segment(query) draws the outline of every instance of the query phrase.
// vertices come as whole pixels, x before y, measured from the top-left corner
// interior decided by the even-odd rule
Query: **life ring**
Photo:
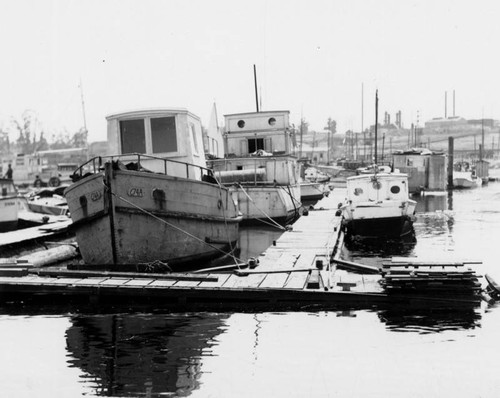
[[[61,182],[59,178],[54,176],[49,179],[48,184],[51,187],[57,187],[61,185]]]

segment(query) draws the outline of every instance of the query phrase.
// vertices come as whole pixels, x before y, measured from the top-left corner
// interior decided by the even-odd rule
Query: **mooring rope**
[[[222,210],[224,219],[226,236],[229,246],[230,250],[230,254],[236,266],[240,269],[240,266],[238,260],[234,254],[234,252],[235,248],[233,248],[232,243],[229,237],[228,230],[227,221],[224,204],[223,198],[222,194],[223,188],[218,179],[214,177],[215,181],[216,181],[219,188],[219,195],[222,205]],[[228,202],[229,198],[228,199],[229,192],[230,191],[226,190],[226,202]]]
[[[176,226],[157,216],[135,204],[122,197],[111,191],[110,191],[112,195],[126,203],[134,207],[140,211],[150,216],[172,228],[173,228],[200,242],[205,244],[210,247],[226,255],[231,255],[231,253],[228,253],[221,249],[207,242]],[[238,258],[233,255],[233,258],[237,259],[243,263],[243,260]]]
[[[302,203],[296,199],[294,197],[291,192],[291,187],[292,186],[288,185],[288,191],[286,190],[284,186],[280,186],[281,190],[282,188],[284,192],[289,195],[292,201],[292,203],[294,207],[295,218],[300,215],[300,208],[302,205]],[[300,205],[299,206],[299,209],[297,208],[296,204]]]
[[[261,219],[259,221],[267,225],[275,227],[284,231],[286,231],[286,228],[281,225],[274,220],[267,214],[261,209],[260,209],[250,196],[248,194],[241,184],[241,183],[236,184],[241,188],[242,191],[258,210],[267,218],[272,222],[270,223],[265,221]]]

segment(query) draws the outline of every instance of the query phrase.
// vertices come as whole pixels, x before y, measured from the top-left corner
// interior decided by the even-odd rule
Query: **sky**
[[[12,118],[19,119],[26,109],[36,114],[40,129],[49,133],[67,130],[74,133],[86,123],[90,141],[106,140],[106,115],[125,110],[153,107],[183,107],[198,115],[206,127],[215,101],[221,125],[223,114],[256,111],[253,64],[256,68],[261,110],[289,110],[292,124],[298,125],[302,116],[312,129],[323,130],[329,117],[336,119],[339,132],[366,128],[375,121],[375,90],[379,97],[379,120],[389,111],[394,122],[396,112],[401,110],[403,125],[420,124],[445,114],[445,91],[448,95],[447,115],[453,115],[453,89],[455,93],[455,115],[467,118],[500,118],[500,22],[500,2],[485,0],[470,1],[458,0],[405,1],[401,0],[209,0],[2,0],[0,17],[0,127],[7,129]]]

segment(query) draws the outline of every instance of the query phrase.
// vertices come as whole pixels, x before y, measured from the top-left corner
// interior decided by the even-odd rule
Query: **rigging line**
[[[248,194],[241,184],[241,183],[236,184],[240,187],[242,191],[247,197],[262,214],[272,222],[272,224],[261,220],[260,221],[268,225],[274,226],[279,229],[286,231],[286,229],[274,220],[267,214],[261,209],[259,208],[253,200]]]
[[[111,192],[114,196],[128,204],[134,207],[148,215],[167,225],[168,226],[173,228],[200,242],[205,244],[210,247],[226,255],[230,254],[219,248],[214,246],[207,242],[172,224],[153,214],[122,197],[113,192]],[[242,262],[244,260],[238,259]]]
[[[230,240],[228,230],[227,221],[222,194],[222,187],[218,180],[215,177],[215,181],[216,181],[219,188],[219,195],[222,205],[222,210],[224,219],[226,235],[228,243],[230,250],[230,254],[235,264],[238,268],[240,271],[240,268],[238,260],[235,256],[234,253],[235,248],[233,248],[232,243]],[[228,198],[229,194],[229,190],[225,190],[226,194],[226,202],[227,204],[229,200]]]

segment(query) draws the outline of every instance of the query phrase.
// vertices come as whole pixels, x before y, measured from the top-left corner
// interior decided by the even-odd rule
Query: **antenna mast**
[[[255,91],[256,109],[258,113],[259,111],[259,102],[258,95],[257,82],[256,67],[254,63],[253,67],[254,71],[254,83]]]

